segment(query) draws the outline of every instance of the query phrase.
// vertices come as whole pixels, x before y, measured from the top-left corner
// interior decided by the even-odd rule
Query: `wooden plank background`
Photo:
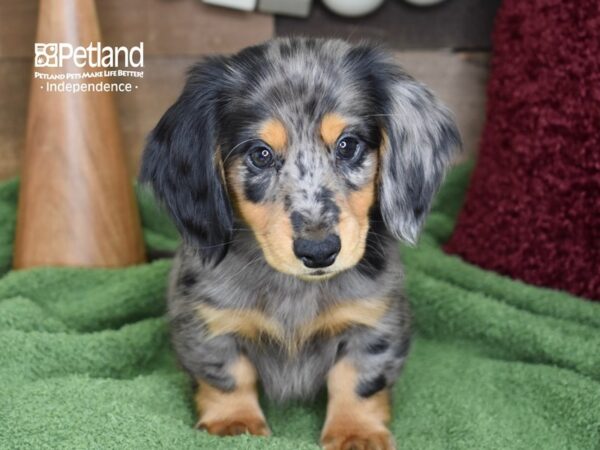
[[[145,57],[144,78],[139,84],[140,88],[129,94],[116,94],[128,160],[132,174],[137,172],[138,161],[145,137],[163,112],[174,100],[181,88],[186,69],[202,55],[234,52],[248,45],[261,42],[274,36],[274,18],[269,15],[243,12],[206,5],[197,0],[97,0],[97,9],[105,45],[129,46],[144,42]],[[7,0],[0,2],[0,179],[16,175],[19,167],[19,155],[24,143],[27,106],[37,19],[37,0]]]
[[[403,0],[387,0],[379,9],[367,16],[359,19],[345,18],[332,13],[318,1],[314,1],[310,17],[306,20],[296,18],[278,17],[276,21],[276,34],[281,35],[333,36],[353,40],[371,39],[377,42],[383,42],[390,46],[399,50],[414,49],[434,49],[447,48],[474,51],[489,50],[491,43],[491,32],[495,14],[502,0],[446,0],[439,4],[426,7],[415,6]]]
[[[202,54],[211,54],[235,51],[253,43],[260,42],[273,36],[274,32],[274,20],[272,16],[256,13],[250,13],[207,5],[198,0],[96,0],[97,10],[105,45],[131,46],[143,41],[145,48],[145,56],[196,56]],[[37,8],[38,0],[3,0],[0,4],[0,58],[11,57],[31,57],[37,22]]]
[[[181,90],[186,69],[203,55],[234,52],[248,45],[266,40],[276,34],[273,16],[241,12],[205,5],[197,0],[97,0],[98,12],[106,45],[134,45],[143,40],[145,48],[145,77],[134,92],[116,95],[130,170],[135,175],[146,135]],[[37,0],[9,0],[0,2],[0,180],[18,174],[20,152],[23,147],[31,70],[31,62],[37,17]],[[476,149],[483,123],[485,108],[485,89],[488,67],[489,53],[485,51],[456,52],[450,49],[398,50],[397,59],[411,74],[431,87],[453,110],[458,121],[467,150],[472,151]]]

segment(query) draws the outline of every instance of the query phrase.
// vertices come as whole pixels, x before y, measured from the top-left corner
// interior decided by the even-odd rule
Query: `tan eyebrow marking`
[[[283,152],[287,144],[288,138],[286,130],[283,124],[280,120],[272,118],[264,122],[261,126],[259,132],[259,137],[273,149],[278,152]]]
[[[326,144],[330,146],[334,145],[337,140],[341,134],[348,124],[345,118],[335,113],[326,113],[321,122],[320,131],[321,136],[323,140]]]

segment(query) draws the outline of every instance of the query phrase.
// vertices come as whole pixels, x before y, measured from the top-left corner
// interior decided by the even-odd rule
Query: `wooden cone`
[[[16,236],[13,263],[17,269],[41,266],[119,267],[144,262],[145,255],[139,217],[123,150],[116,107],[111,93],[70,93],[46,92],[46,81],[33,79],[31,87],[26,140],[23,159]],[[94,0],[40,0],[37,36],[37,42],[62,42],[85,46],[101,41]],[[97,69],[71,67],[35,69],[40,72],[55,73],[94,71],[103,70]],[[83,81],[96,83],[109,81],[101,78],[92,78]]]

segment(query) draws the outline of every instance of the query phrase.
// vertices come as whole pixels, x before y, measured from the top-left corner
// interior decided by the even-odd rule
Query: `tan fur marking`
[[[389,148],[389,138],[385,130],[383,128],[379,131],[381,131],[381,143],[379,149],[379,154],[382,158]]]
[[[349,360],[341,359],[330,371],[327,378],[328,396],[327,414],[321,437],[321,444],[325,450],[339,450],[349,448],[357,448],[391,450],[395,448],[393,437],[387,428],[390,418],[390,394],[388,390],[383,390],[368,398],[360,398],[355,391],[358,381],[356,370]]]
[[[369,211],[375,200],[375,185],[374,181],[368,184],[360,190],[351,193],[348,199],[348,205],[352,212],[359,222],[361,228],[368,226],[368,217]]]
[[[282,122],[277,119],[269,119],[262,124],[259,131],[259,137],[273,149],[278,152],[282,152],[285,150],[288,140],[288,136],[285,128]]]
[[[283,205],[276,203],[254,203],[245,199],[244,191],[238,174],[240,165],[235,165],[227,170],[227,182],[230,187],[231,199],[235,210],[252,230],[263,251],[266,261],[274,268],[285,273],[296,274],[300,263],[293,253],[292,242],[292,227],[289,215],[284,212]]]
[[[339,196],[335,198],[342,211],[338,228],[342,242],[351,243],[356,243],[353,247],[348,246],[342,248],[342,252],[338,255],[338,261],[346,266],[352,266],[356,264],[364,254],[366,242],[366,238],[369,228],[369,211],[375,200],[375,181],[374,179],[358,191],[353,192],[346,198]]]
[[[297,269],[300,264],[293,252],[292,239],[293,232],[291,221],[289,215],[285,213],[282,205],[278,204],[257,204],[244,200],[238,200],[236,203],[242,217],[252,230],[263,251],[267,263],[276,269],[285,273],[296,274]]]
[[[238,198],[236,203],[241,215],[245,222],[249,224],[257,235],[264,235],[267,231],[271,216],[271,206],[259,203],[253,203],[242,198]]]
[[[271,206],[269,213],[269,226],[263,235],[265,243],[261,243],[268,263],[273,267],[279,270],[288,268],[293,273],[296,266],[300,264],[293,251],[293,230],[290,216],[285,211],[283,205],[279,203],[276,203]]]
[[[320,129],[320,133],[323,140],[328,146],[333,146],[336,142],[340,136],[347,125],[347,121],[341,116],[335,113],[329,113],[325,114],[321,122]]]
[[[216,150],[214,154],[214,163],[218,173],[220,177],[223,182],[226,193],[228,193],[228,187],[226,181],[226,176],[224,167],[222,159],[221,148],[220,146],[217,146]]]
[[[248,359],[241,355],[230,368],[230,372],[236,381],[236,388],[230,392],[224,392],[200,380],[198,389],[195,396],[195,402],[199,417],[197,427],[205,429],[211,434],[226,435],[235,435],[247,432],[254,435],[268,436],[270,432],[259,404],[256,388],[256,371]]]
[[[287,335],[281,324],[260,311],[249,309],[220,309],[201,304],[196,308],[200,317],[205,323],[211,335],[215,336],[227,334],[235,334],[250,340],[255,341],[266,338],[277,342],[286,348],[289,354],[294,354],[310,339],[318,334],[332,336],[340,333],[349,327],[355,325],[374,327],[387,310],[389,302],[386,298],[381,300],[368,299],[344,302],[329,309],[320,314],[314,319],[298,328],[295,332]]]
[[[201,303],[197,308],[197,312],[206,325],[211,335],[215,336],[227,334],[236,334],[250,340],[257,340],[264,336],[269,337],[279,342],[284,341],[284,331],[280,324],[259,311],[250,309],[218,309]]]
[[[340,333],[350,326],[355,325],[361,325],[369,327],[374,327],[383,316],[388,308],[388,303],[387,299],[379,300],[368,299],[342,303],[335,306],[318,315],[313,321],[301,327],[298,333],[299,346],[303,344],[314,335],[321,334],[332,336]]]

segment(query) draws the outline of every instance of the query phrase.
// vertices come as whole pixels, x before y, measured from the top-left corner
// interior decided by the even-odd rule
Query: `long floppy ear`
[[[454,156],[462,147],[458,129],[449,111],[422,85],[407,75],[396,65],[388,60],[371,68],[380,72],[375,75],[379,83],[379,89],[384,89],[379,98],[384,99],[382,113],[383,142],[381,150],[381,160],[379,194],[380,207],[385,224],[391,233],[397,238],[412,244],[416,243],[419,233],[431,204],[432,200],[440,185],[444,175]]]
[[[191,68],[184,90],[176,102],[168,109],[149,136],[143,156],[139,180],[150,184],[158,198],[168,210],[183,238],[189,244],[200,249],[201,255],[207,259],[221,260],[226,251],[226,242],[230,241],[233,220],[231,208],[219,167],[220,161],[217,141],[218,131],[217,106],[226,68],[224,59],[214,58],[205,61]]]

